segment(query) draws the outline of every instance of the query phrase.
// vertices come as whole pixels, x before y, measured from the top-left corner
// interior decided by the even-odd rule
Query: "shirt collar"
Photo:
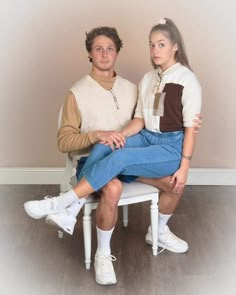
[[[107,90],[112,89],[114,84],[116,80],[117,75],[118,74],[114,73],[114,76],[110,78],[111,77],[102,77],[96,74],[92,71],[91,70],[90,76],[101,86],[105,89]]]
[[[162,71],[160,67],[157,67],[157,71],[158,75],[159,75],[163,76],[171,73],[175,71],[177,70],[175,69],[177,69],[182,65],[178,62],[176,63],[164,71]]]

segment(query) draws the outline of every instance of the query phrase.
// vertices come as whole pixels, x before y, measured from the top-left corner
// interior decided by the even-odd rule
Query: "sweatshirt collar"
[[[174,72],[175,71],[180,67],[181,67],[181,64],[178,62],[176,63],[164,71],[162,71],[160,67],[157,67],[157,74],[163,76],[163,75],[167,75]]]
[[[114,84],[116,80],[117,75],[118,74],[114,73],[114,76],[110,78],[111,77],[102,77],[96,74],[92,71],[91,70],[90,76],[102,87],[107,90],[112,89]]]

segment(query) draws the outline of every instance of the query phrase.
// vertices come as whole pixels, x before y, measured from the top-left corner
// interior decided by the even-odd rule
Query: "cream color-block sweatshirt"
[[[145,127],[152,132],[167,132],[184,130],[185,127],[193,127],[193,120],[196,114],[200,113],[201,109],[202,93],[201,87],[194,73],[184,66],[179,63],[176,63],[165,71],[163,73],[160,68],[158,68],[145,74],[139,85],[139,97],[137,107],[135,111],[135,117],[143,118],[145,122]]]
[[[137,102],[137,87],[132,83],[127,80],[122,78],[118,75],[112,78],[101,78],[97,76],[93,72],[89,75],[87,75],[81,79],[71,88],[63,106],[62,118],[62,122],[57,135],[59,150],[63,152],[76,152],[80,150],[88,151],[92,146],[94,144],[98,142],[97,131],[100,130],[119,130],[125,125],[126,125],[133,116],[135,107]]]

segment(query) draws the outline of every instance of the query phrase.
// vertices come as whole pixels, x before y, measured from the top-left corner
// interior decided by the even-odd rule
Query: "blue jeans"
[[[97,191],[119,174],[131,176],[151,178],[159,178],[171,175],[179,168],[181,159],[183,140],[184,135],[183,131],[160,133],[151,132],[145,129],[144,129],[140,133],[126,139],[126,143],[124,148],[112,151],[110,147],[99,144],[95,145],[85,163],[80,175],[81,177],[85,177],[95,191]]]
[[[110,147],[111,146],[106,146],[103,144],[96,144],[91,151],[88,157],[81,157],[77,164],[76,173],[77,180],[80,181],[84,176],[84,171],[89,167],[93,165],[107,156],[113,152]],[[135,181],[135,180],[138,176],[130,175],[124,175],[121,174],[117,175],[117,178],[124,182],[129,183]],[[131,142],[130,138],[126,144],[126,147],[134,145],[134,141]]]

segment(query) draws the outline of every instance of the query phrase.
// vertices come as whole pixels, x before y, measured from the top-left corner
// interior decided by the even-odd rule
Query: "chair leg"
[[[152,241],[152,245],[153,255],[156,256],[158,252],[158,206],[156,200],[152,200],[151,203],[150,209],[151,223]]]
[[[65,169],[61,184],[60,185],[60,192],[63,193],[64,193],[71,189],[70,180],[72,175],[73,167],[73,157],[68,152],[67,157],[66,165]]]
[[[64,235],[63,231],[59,230],[58,231],[58,238],[61,239],[62,239]]]
[[[83,226],[84,242],[85,260],[85,266],[88,271],[91,267],[91,253],[92,235],[92,229],[91,214],[92,210],[87,208],[86,207],[84,211],[83,222]]]
[[[124,205],[122,209],[123,209],[123,223],[124,227],[127,227],[128,225],[128,205]]]

